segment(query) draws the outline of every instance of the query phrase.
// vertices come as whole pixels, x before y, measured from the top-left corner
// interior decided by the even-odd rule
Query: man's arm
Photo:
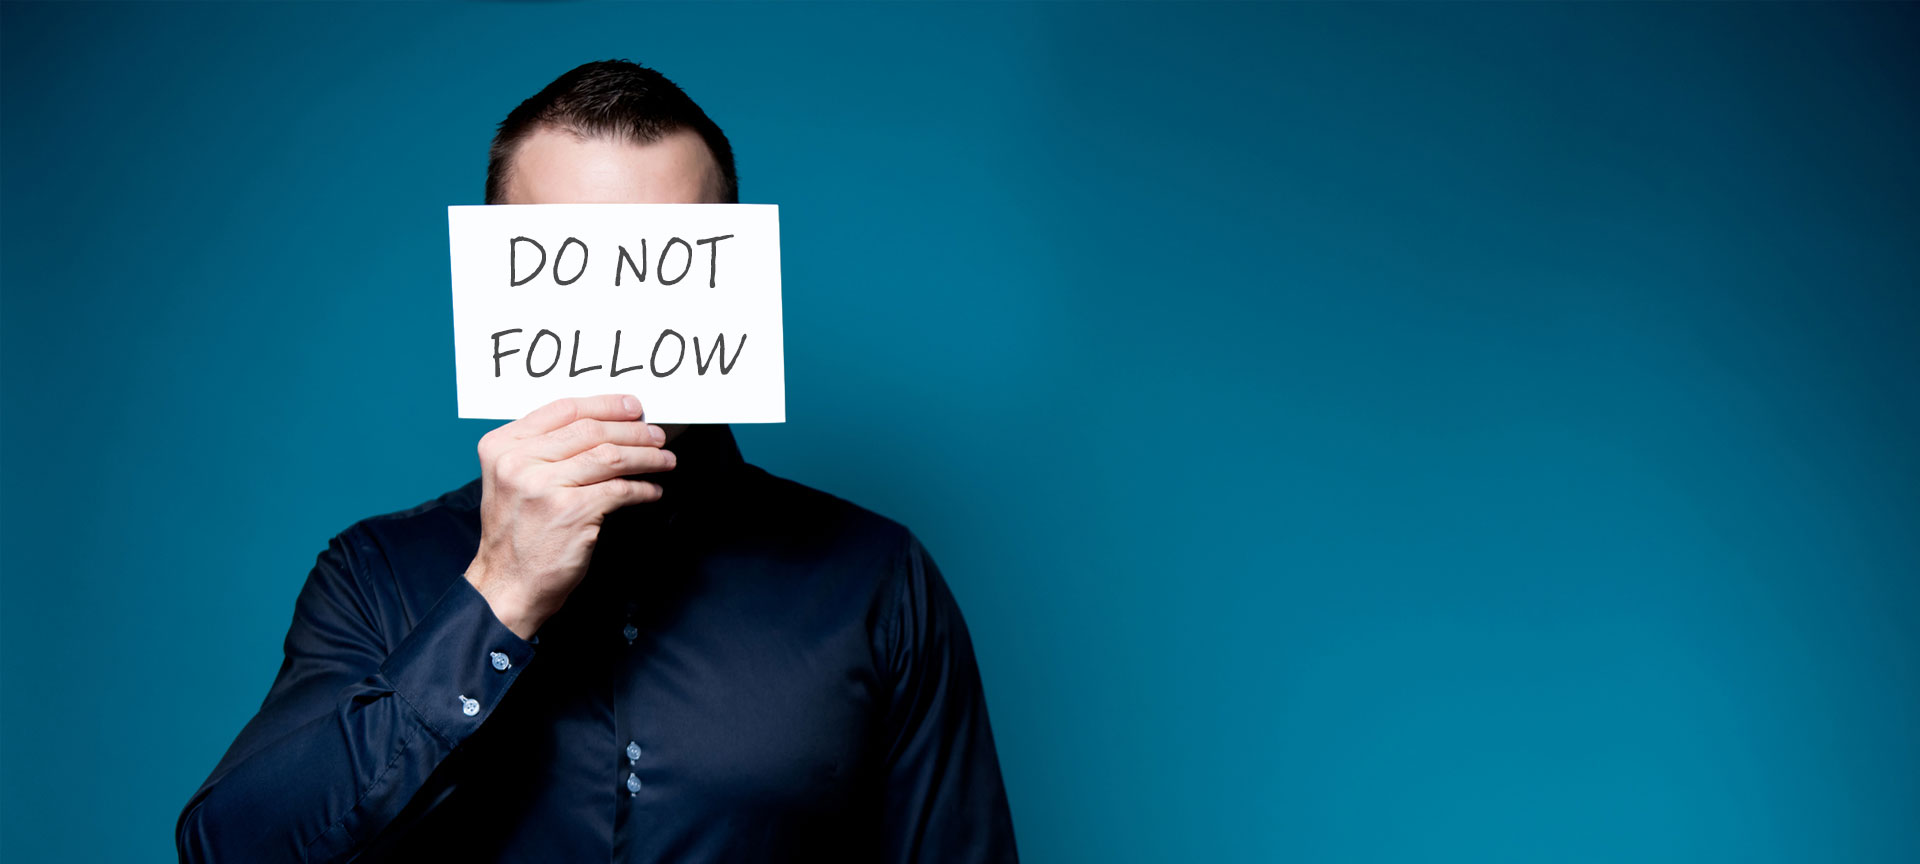
[[[882,638],[893,686],[884,726],[888,751],[885,799],[884,853],[888,862],[1016,862],[1017,855],[1011,818],[970,636],[958,606],[934,562],[917,539],[911,539],[897,574],[893,614]]]
[[[535,652],[492,614],[484,598],[464,579],[458,579],[391,652],[369,618],[370,601],[363,588],[371,547],[355,528],[334,539],[318,559],[299,596],[285,643],[285,659],[264,703],[184,810],[177,825],[178,854],[183,862],[343,861],[360,849],[404,808],[435,768],[487,718]]]
[[[266,701],[180,816],[176,837],[181,861],[333,861],[351,857],[395,818],[440,763],[485,720],[534,653],[528,640],[561,605],[583,577],[607,512],[660,498],[660,487],[629,475],[669,470],[676,464],[662,429],[645,423],[637,398],[614,394],[555,401],[482,437],[478,449],[482,472],[479,551],[464,573],[398,643],[390,645],[374,622],[383,613],[365,587],[394,579],[376,545],[357,528],[338,536],[320,556],[299,597],[285,644],[285,660]]]

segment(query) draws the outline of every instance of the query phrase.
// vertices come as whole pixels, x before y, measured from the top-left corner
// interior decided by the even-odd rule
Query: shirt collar
[[[667,524],[715,495],[723,484],[745,463],[729,425],[723,424],[689,425],[662,448],[675,454],[676,464],[672,470],[632,476],[661,486],[663,494],[661,500],[625,508],[609,516],[644,524]]]
[[[568,602],[541,635],[554,635],[619,612],[621,599],[631,600],[644,583],[664,591],[660,582],[666,575],[682,571],[673,563],[689,553],[688,543],[698,543],[700,527],[711,523],[698,517],[709,503],[722,499],[746,465],[728,425],[689,425],[663,447],[676,455],[673,470],[630,476],[660,485],[664,493],[659,500],[625,507],[606,515],[588,574],[573,594],[581,599]],[[634,573],[649,573],[651,582],[634,579]]]

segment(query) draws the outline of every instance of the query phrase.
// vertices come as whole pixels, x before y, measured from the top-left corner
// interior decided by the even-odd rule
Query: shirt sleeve
[[[888,748],[885,797],[884,861],[896,862],[1017,862],[1011,817],[969,632],[956,602],[929,553],[911,536],[896,573],[893,612],[883,638],[892,686],[884,727]]]
[[[177,851],[181,862],[255,862],[336,861],[351,858],[400,813],[438,765],[484,722],[534,655],[534,647],[499,622],[482,596],[463,578],[458,578],[395,645],[383,637],[366,587],[371,568],[385,568],[373,544],[353,542],[356,529],[348,529],[322,552],[299,594],[284,645],[284,660],[263,704],[183,810],[176,827]]]

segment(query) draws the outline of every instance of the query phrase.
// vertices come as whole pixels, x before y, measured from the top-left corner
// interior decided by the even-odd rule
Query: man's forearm
[[[291,655],[268,700],[182,814],[176,835],[182,862],[343,861],[358,852],[405,808],[437,766],[482,723],[532,656],[533,650],[493,617],[482,597],[460,578],[375,671],[351,670],[351,660]],[[326,614],[308,609],[295,613],[297,618]]]

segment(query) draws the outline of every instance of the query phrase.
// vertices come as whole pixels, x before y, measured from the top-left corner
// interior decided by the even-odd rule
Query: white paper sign
[[[454,205],[448,208],[458,409],[460,418],[516,419],[557,398],[628,392],[640,398],[647,421],[657,423],[785,422],[778,207],[771,205],[673,204]]]

